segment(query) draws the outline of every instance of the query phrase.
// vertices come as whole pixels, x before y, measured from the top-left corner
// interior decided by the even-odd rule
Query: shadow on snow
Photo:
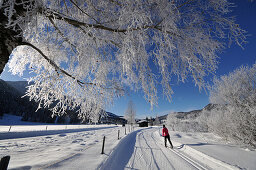
[[[129,161],[134,151],[134,147],[135,147],[137,132],[138,134],[141,130],[145,130],[144,129],[140,129],[129,134],[128,136],[124,137],[116,147],[109,157],[106,162],[100,165],[97,169],[106,170],[110,170],[108,169],[115,170],[125,169],[127,164]]]
[[[21,138],[33,137],[40,136],[52,135],[61,134],[58,136],[65,136],[65,133],[69,133],[80,132],[89,131],[105,129],[117,127],[118,126],[113,126],[109,127],[102,127],[88,128],[76,129],[58,130],[39,131],[35,131],[21,132],[10,132],[0,133],[0,140],[8,139]]]

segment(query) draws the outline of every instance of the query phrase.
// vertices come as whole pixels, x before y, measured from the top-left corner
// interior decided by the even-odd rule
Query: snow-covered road
[[[157,128],[149,128],[142,130],[138,130],[134,132],[120,142],[115,150],[108,159],[99,169],[110,169],[114,170],[127,169],[146,169],[150,170],[169,169],[205,169],[203,166],[196,162],[178,153],[177,151],[169,149],[164,147],[163,142],[156,134]]]

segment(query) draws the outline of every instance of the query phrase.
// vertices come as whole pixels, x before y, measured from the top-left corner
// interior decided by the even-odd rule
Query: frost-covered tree
[[[167,115],[167,119],[166,122],[167,126],[171,127],[171,129],[175,131],[179,131],[181,129],[179,127],[180,121],[177,117],[177,113],[173,112],[175,113],[170,113]]]
[[[128,124],[134,125],[136,122],[135,123],[136,109],[134,103],[131,101],[129,101],[126,112],[125,113],[125,119],[126,119]]]
[[[256,147],[256,63],[251,67],[247,66],[243,66],[235,70],[227,75],[222,76],[219,78],[215,78],[213,85],[209,88],[210,90],[210,100],[212,103],[219,104],[219,107],[211,111],[212,113],[209,117],[209,127],[214,131],[226,137],[235,139],[244,143],[252,145]]]
[[[53,113],[63,114],[67,108],[79,109],[81,116],[85,116],[93,108],[95,114],[99,112],[105,105],[111,103],[113,98],[124,94],[124,90],[128,87],[134,90],[143,89],[146,99],[152,106],[157,103],[157,90],[156,86],[161,83],[164,95],[170,100],[173,92],[170,84],[176,79],[184,82],[190,76],[198,87],[202,87],[204,83],[204,76],[215,71],[218,51],[226,47],[227,38],[230,43],[234,41],[239,45],[243,44],[245,38],[244,32],[235,22],[235,18],[228,15],[233,5],[226,0],[134,0],[130,1],[126,0],[0,0],[0,74],[8,62],[13,74],[22,74],[24,70],[28,69],[36,75],[29,80],[34,82],[28,89],[27,95],[36,101],[40,102],[39,108],[53,105]]]
[[[156,114],[156,117],[154,121],[154,125],[160,125],[160,121],[158,116]]]
[[[255,63],[252,67],[246,66],[242,66],[227,75],[222,76],[219,78],[215,78],[213,82],[213,85],[209,88],[210,90],[210,100],[212,103],[221,104],[226,104],[230,105],[247,107],[248,106],[256,106],[256,65]]]

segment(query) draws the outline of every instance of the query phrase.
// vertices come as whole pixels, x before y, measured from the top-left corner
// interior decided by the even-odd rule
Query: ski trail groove
[[[210,168],[207,168],[202,165],[191,158],[190,158],[179,151],[177,151],[173,149],[169,149],[170,151],[178,156],[190,164],[194,167],[199,170],[207,170]],[[154,133],[153,131],[151,134],[151,136],[154,140],[157,145],[162,145],[160,144],[159,144],[154,136],[153,132]],[[160,131],[159,134],[160,136]]]
[[[138,162],[140,161],[137,161],[141,159],[141,158],[145,161],[143,162],[148,162],[148,161],[145,156],[146,155],[148,155],[144,150],[143,148],[145,148],[141,141],[140,139],[139,141],[140,138],[143,134],[143,132],[140,132],[137,137],[138,141],[137,139],[138,143],[138,146],[134,146],[138,148],[139,148],[141,153],[139,154],[138,152],[139,156],[139,159],[137,159],[136,158],[136,152],[134,155],[134,159],[133,161],[135,161],[135,158],[137,163]],[[147,169],[152,168],[152,159],[150,159],[150,161],[148,165],[146,166],[148,166]]]
[[[167,169],[170,170],[180,170],[184,169],[189,170],[204,170],[208,169],[199,163],[188,157],[182,154],[166,148],[160,142],[162,141],[154,131],[159,130],[155,128],[148,128],[144,129],[141,129],[132,133],[128,135],[123,139],[120,142],[115,149],[108,158],[98,169],[105,170],[135,169],[138,170],[142,169],[153,170]]]
[[[185,160],[190,163],[195,167],[200,170],[207,170],[209,169],[204,167],[204,166],[197,162],[185,155],[178,151],[172,150],[170,150]]]
[[[149,149],[150,147],[151,158],[150,162],[151,164],[152,165],[152,159],[154,161],[154,165],[155,164],[157,169],[159,170],[160,169],[157,163],[153,152],[152,149],[148,143],[145,137],[143,131],[142,134],[144,136],[142,136],[145,142],[148,147]],[[151,165],[151,168],[153,167]]]
[[[153,133],[151,133],[151,137],[153,140],[156,146],[157,146],[161,149],[160,150],[164,156],[165,158],[168,162],[171,167],[172,165],[172,169],[175,169],[170,161],[166,155],[163,151],[159,146],[159,143],[158,145],[153,135]]]

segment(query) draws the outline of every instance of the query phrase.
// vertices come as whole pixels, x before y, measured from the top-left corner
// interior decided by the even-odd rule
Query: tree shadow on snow
[[[65,158],[59,161],[53,163],[49,166],[43,167],[39,169],[55,169],[63,167],[65,167],[65,163],[71,161],[69,162],[73,162],[73,160],[74,160],[78,157],[82,155],[79,153],[75,154],[71,156],[68,156]]]
[[[185,145],[190,146],[198,146],[209,145],[213,145],[215,144],[207,143],[195,143],[193,144],[180,144],[182,145],[175,147],[178,149],[182,149]]]
[[[175,137],[180,138],[181,138],[181,135],[179,134],[174,134]]]
[[[38,131],[34,131],[16,132],[8,132],[0,133],[0,140],[9,139],[22,138],[33,137],[40,136],[55,135],[59,134],[60,137],[62,137],[66,136],[67,133],[84,132],[88,131],[99,130],[113,128],[118,127],[116,126],[112,126],[110,127],[95,127],[91,128],[73,129],[58,130]],[[50,138],[52,137],[48,137],[46,138]]]
[[[184,144],[183,144],[179,146],[177,146],[177,149],[182,149],[184,146]]]
[[[30,166],[21,166],[23,167],[13,168],[11,169],[13,170],[31,170],[33,168]]]
[[[185,145],[192,146],[197,146],[210,145],[214,145],[210,143],[196,143],[194,144],[187,144]]]

